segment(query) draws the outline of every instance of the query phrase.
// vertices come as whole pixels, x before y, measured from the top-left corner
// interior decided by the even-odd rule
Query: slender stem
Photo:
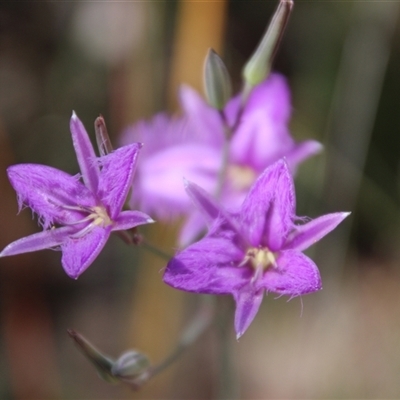
[[[215,298],[211,296],[203,296],[201,299],[201,303],[197,313],[187,326],[176,346],[173,350],[163,361],[147,370],[144,374],[132,381],[128,382],[133,388],[139,388],[151,378],[163,371],[176,361],[211,325],[214,320],[215,312]]]
[[[126,244],[136,246],[134,247],[140,246],[146,250],[167,261],[169,261],[173,256],[162,250],[156,246],[150,243],[141,235],[137,233],[135,229],[129,231],[118,231],[116,232],[120,237]]]
[[[169,261],[173,256],[153,245],[148,242],[147,240],[143,239],[142,240],[140,243],[141,247],[159,257],[167,261]]]
[[[232,357],[231,347],[232,345],[230,332],[230,328],[227,327],[230,320],[228,317],[231,313],[230,305],[227,301],[227,297],[218,297],[219,314],[217,330],[219,345],[219,357],[220,373],[218,385],[218,399],[229,399],[231,400],[239,398],[239,386],[234,367],[234,363]]]
[[[173,351],[159,364],[153,368],[151,376],[158,374],[172,364],[177,359],[181,356],[183,352],[195,342],[206,330],[210,326],[213,319],[214,311],[213,302],[209,301],[215,299],[212,297],[203,297],[201,306],[196,316],[189,324],[184,331],[179,342]]]

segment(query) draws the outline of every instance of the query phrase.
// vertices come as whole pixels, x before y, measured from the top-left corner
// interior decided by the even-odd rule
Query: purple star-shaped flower
[[[295,196],[293,180],[285,161],[280,160],[265,170],[251,188],[238,213],[234,214],[227,212],[221,207],[201,188],[193,183],[186,183],[186,191],[203,214],[209,226],[209,232],[203,239],[195,243],[176,255],[168,264],[164,276],[164,282],[175,288],[191,292],[210,294],[233,294],[236,303],[235,328],[238,339],[244,333],[256,315],[265,291],[293,297],[316,291],[321,289],[321,281],[318,269],[314,262],[301,252],[306,249],[335,228],[349,213],[343,212],[324,215],[301,225],[294,223],[300,219],[295,214]]]
[[[154,222],[149,216],[139,211],[121,211],[131,186],[139,151],[142,145],[137,143],[122,147],[105,156],[97,158],[85,128],[74,112],[69,123],[83,183],[79,180],[80,176],[73,176],[52,167],[35,164],[20,164],[9,167],[7,172],[11,183],[18,195],[19,209],[26,205],[39,215],[39,220],[43,227],[43,231],[18,240],[10,244],[0,253],[1,257],[61,246],[63,268],[70,277],[75,279],[87,269],[101,251],[112,231],[126,230],[142,224]]]
[[[146,212],[153,213],[163,220],[185,213],[188,217],[180,236],[180,243],[184,245],[193,241],[205,228],[201,216],[193,210],[181,184],[183,177],[197,183],[210,193],[215,194],[222,165],[225,127],[218,111],[207,104],[195,90],[185,86],[180,90],[180,98],[184,116],[180,118],[169,118],[163,114],[158,115],[150,122],[141,122],[125,130],[122,136],[123,145],[138,140],[146,144],[135,181],[135,192],[132,198],[133,204],[138,204]],[[230,142],[226,179],[220,194],[221,203],[230,211],[240,207],[250,187],[265,168],[284,156],[292,172],[303,161],[321,150],[323,145],[311,139],[297,144],[291,136],[288,127],[291,111],[289,88],[284,77],[273,73],[267,80],[253,89],[241,114],[241,95],[236,96],[229,101],[224,110],[228,126],[236,126]]]

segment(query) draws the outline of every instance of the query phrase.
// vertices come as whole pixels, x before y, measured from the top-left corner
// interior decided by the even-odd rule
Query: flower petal
[[[198,185],[185,179],[184,181],[184,185],[186,192],[198,210],[202,213],[206,223],[209,224],[211,223],[220,216],[225,214],[224,210],[220,206],[215,199],[214,199],[202,188]]]
[[[222,151],[224,140],[224,134],[222,120],[217,110],[207,104],[205,100],[192,88],[186,85],[181,85],[179,92],[180,102],[183,109],[188,120],[188,125],[186,130],[191,136],[187,138],[192,142],[196,141],[213,147]]]
[[[276,251],[280,249],[288,234],[293,229],[293,221],[295,209],[295,198],[293,181],[285,161],[280,160],[265,170],[252,187],[242,205],[240,217],[242,230],[246,233],[246,237],[252,246],[257,246],[261,245],[266,246],[272,251]]]
[[[112,228],[113,231],[122,230],[127,230],[132,228],[136,226],[156,222],[146,214],[138,211],[122,211],[114,221],[114,224]]]
[[[95,200],[92,194],[77,178],[55,168],[37,164],[20,164],[9,167],[7,171],[10,182],[18,194],[19,208],[24,204],[28,206],[41,217],[41,222],[45,230],[54,223],[67,224],[75,221],[83,217],[80,212],[68,209],[62,206],[71,206],[75,207],[80,206],[89,207],[95,205]]]
[[[131,187],[139,152],[142,146],[142,143],[134,143],[130,145],[124,146],[105,156],[100,158],[101,172],[99,181],[97,194],[102,203],[107,207],[111,219],[115,221],[122,208],[128,193]]]
[[[175,145],[181,144],[188,139],[187,122],[185,118],[181,117],[178,118],[173,116],[171,117],[165,113],[158,113],[150,120],[142,120],[128,127],[122,132],[120,140],[122,146],[138,142],[143,143],[144,147],[141,151],[141,159],[149,157],[153,154]]]
[[[290,249],[299,251],[303,251],[318,241],[330,232],[351,213],[348,212],[339,212],[325,215],[317,218],[303,225],[296,226],[294,231],[290,234],[290,238],[284,246],[285,249]]]
[[[289,89],[285,79],[281,76],[273,73],[268,79],[253,89],[249,97],[241,116],[240,122],[232,138],[230,150],[231,160],[240,165],[248,165],[260,172],[266,167],[285,155],[294,145],[294,141],[290,134],[288,126],[291,109]],[[231,124],[235,120],[240,104],[240,98],[235,98],[226,106],[226,115]]]
[[[96,155],[86,130],[83,124],[73,111],[70,121],[70,129],[72,136],[73,144],[84,183],[93,193],[97,192],[100,171],[98,166],[95,161],[96,159]]]
[[[261,280],[261,285],[268,291],[284,295],[289,295],[293,297],[320,290],[322,288],[320,274],[318,268],[312,260],[300,252],[291,250],[287,250],[281,252],[277,260],[277,267],[272,266],[266,270]]]
[[[95,227],[82,237],[68,237],[63,243],[61,247],[62,249],[62,264],[65,271],[71,278],[76,279],[88,268],[101,251],[109,237],[111,230],[111,226],[107,227],[108,228]]]
[[[317,141],[313,140],[308,140],[299,143],[293,146],[291,150],[285,154],[285,158],[292,173],[295,171],[297,166],[306,159],[321,152],[323,149],[323,145]]]
[[[63,243],[71,232],[72,231],[71,227],[63,227],[59,228],[46,230],[35,234],[33,234],[15,241],[6,246],[0,254],[0,257],[15,255],[25,253],[32,252],[45,249],[57,247]]]
[[[236,304],[235,317],[235,324],[236,338],[238,339],[242,336],[249,326],[255,317],[258,311],[262,301],[264,294],[264,289],[257,288],[251,281],[243,287],[239,291],[234,292],[234,296]]]
[[[214,191],[221,162],[221,156],[219,152],[208,146],[198,145],[191,143],[182,144],[170,147],[146,159],[142,159],[138,171],[139,179],[135,185],[135,190],[133,194],[132,201],[136,200],[140,205],[140,209],[148,213],[157,215],[161,219],[166,219],[170,216],[175,216],[183,213],[190,209],[191,205],[182,183],[182,177],[196,182],[210,192]]]
[[[201,237],[204,232],[206,231],[207,227],[205,219],[201,212],[197,210],[195,210],[189,214],[180,230],[179,235],[178,242],[181,248],[186,247],[194,242]]]
[[[184,182],[186,191],[196,207],[203,216],[203,220],[208,226],[215,225],[215,221],[219,221],[219,229],[231,230],[237,233],[237,238],[241,238],[243,244],[244,244],[242,236],[239,235],[239,227],[237,226],[236,215],[232,213],[229,213],[221,206],[217,202],[212,196],[199,186],[197,184],[185,180]],[[193,213],[193,218],[190,222],[193,226],[189,226],[189,233],[194,233],[194,229],[204,227],[204,223],[200,225],[199,221],[196,217],[197,213]],[[201,234],[201,230],[196,232],[197,234]],[[190,231],[191,227],[192,231]]]
[[[224,231],[224,236],[214,237],[208,236],[200,241],[190,246],[170,260],[164,274],[163,281],[174,288],[196,293],[217,294],[226,294],[233,293],[237,288],[242,286],[250,279],[251,271],[246,268],[239,268],[233,264],[237,265],[243,257],[243,253],[233,242],[234,236],[234,232]]]

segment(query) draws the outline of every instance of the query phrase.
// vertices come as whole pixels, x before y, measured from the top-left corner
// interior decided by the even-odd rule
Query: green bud
[[[281,39],[289,18],[293,5],[293,0],[280,0],[278,7],[270,23],[264,36],[256,50],[250,59],[246,64],[243,70],[243,77],[246,84],[252,87],[260,83],[266,79],[270,72],[273,60]]]
[[[230,98],[232,93],[231,82],[227,68],[222,60],[214,50],[209,49],[204,66],[204,87],[207,100],[211,106],[219,110],[223,109],[225,105]]]
[[[121,355],[113,365],[111,369],[112,375],[118,378],[129,379],[134,379],[140,375],[150,367],[150,362],[147,356],[135,350],[129,350]]]
[[[68,335],[72,338],[80,350],[84,355],[95,367],[100,377],[104,380],[110,383],[117,383],[118,381],[113,375],[111,371],[115,361],[104,355],[86,339],[82,335],[71,329],[67,330]]]

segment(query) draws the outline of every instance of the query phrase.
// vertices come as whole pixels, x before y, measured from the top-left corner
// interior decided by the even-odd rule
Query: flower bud
[[[107,155],[113,151],[113,148],[110,140],[105,122],[105,121],[102,115],[100,115],[100,116],[96,118],[94,125],[95,129],[96,140],[100,155],[101,156]]]
[[[217,53],[213,50],[209,49],[204,66],[204,87],[207,100],[211,106],[219,110],[223,109],[225,105],[230,98],[232,93],[231,82],[228,71],[224,63]]]
[[[129,350],[122,354],[114,363],[111,369],[111,373],[117,378],[130,379],[134,379],[140,375],[150,367],[150,362],[147,356],[135,350]]]
[[[278,47],[293,6],[293,0],[280,0],[278,7],[272,19],[262,40],[250,59],[245,66],[242,73],[246,84],[251,87],[257,85],[267,78],[271,69],[273,59]]]
[[[95,367],[100,377],[104,380],[110,383],[116,383],[119,381],[113,375],[111,371],[114,362],[115,361],[104,355],[86,339],[82,335],[71,329],[68,329],[67,332],[70,337],[75,341],[75,343],[83,354]]]

